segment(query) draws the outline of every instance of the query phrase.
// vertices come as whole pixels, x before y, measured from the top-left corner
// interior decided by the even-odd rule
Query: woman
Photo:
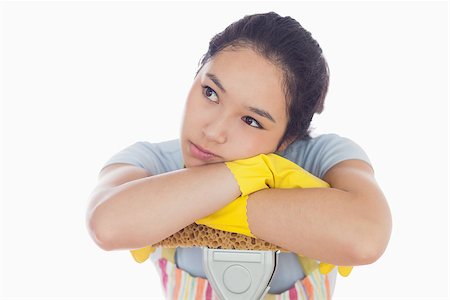
[[[294,284],[298,286],[309,276],[295,258],[295,253],[336,265],[351,266],[373,263],[383,254],[390,236],[391,220],[389,209],[382,192],[376,183],[370,162],[363,150],[352,141],[333,134],[310,138],[309,127],[313,115],[322,111],[329,78],[327,65],[319,45],[298,22],[289,17],[281,17],[274,13],[247,16],[229,26],[211,40],[208,51],[203,58],[187,99],[180,139],[156,144],[144,142],[134,144],[111,158],[100,173],[98,184],[91,196],[88,212],[88,223],[93,238],[101,248],[108,250],[141,248],[158,242],[187,226],[221,209],[241,196],[241,185],[226,163],[254,157],[259,154],[277,153],[292,161],[328,183],[332,188],[284,189],[278,188],[262,189],[249,194],[246,204],[248,226],[252,235],[293,252],[282,254],[269,294],[290,293]],[[204,274],[198,260],[199,250],[178,248],[175,257],[176,269],[193,278],[203,278]],[[326,289],[325,297],[331,297],[335,278],[324,275],[315,289]],[[208,298],[206,290],[199,291],[201,297]],[[176,297],[167,291],[165,282],[167,296]]]

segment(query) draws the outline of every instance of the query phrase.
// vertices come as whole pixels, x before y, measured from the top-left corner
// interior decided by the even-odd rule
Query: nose
[[[227,140],[227,125],[228,123],[225,117],[220,117],[213,116],[210,120],[203,128],[203,134],[209,141],[214,142],[221,144],[225,143]]]

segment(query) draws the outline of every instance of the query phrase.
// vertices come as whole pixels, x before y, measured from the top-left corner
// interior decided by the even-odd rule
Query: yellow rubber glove
[[[322,262],[319,265],[319,271],[323,274],[327,274],[336,267],[334,265]],[[338,271],[341,276],[346,277],[350,274],[353,268],[354,267],[348,266],[338,266]]]
[[[261,154],[254,157],[229,162],[225,162],[227,166],[233,174],[241,190],[242,196],[238,198],[221,209],[210,215],[196,221],[197,224],[202,224],[215,229],[243,234],[252,237],[254,237],[249,228],[247,217],[247,206],[248,194],[252,193],[259,190],[269,188],[293,188],[322,187],[330,187],[327,183],[309,173],[294,163],[276,154]]]
[[[296,164],[287,159],[275,154],[269,154],[265,156],[265,160],[273,175],[274,180],[273,183],[269,182],[269,187],[272,188],[328,188],[329,184],[321,179],[313,175],[302,168]]]
[[[136,262],[141,263],[147,260],[148,258],[156,249],[150,246],[148,246],[143,248],[132,250],[130,251],[132,255]]]
[[[233,161],[225,163],[233,174],[240,188],[242,195],[247,195],[265,188],[297,188],[320,187],[330,187],[327,183],[319,178],[311,174],[296,164],[276,154],[261,154],[250,158]]]
[[[216,229],[243,234],[252,237],[254,237],[249,228],[247,217],[247,205],[248,195],[256,191],[268,188],[292,188],[296,187],[300,188],[315,187],[328,187],[327,183],[307,172],[294,163],[276,154],[261,154],[250,158],[227,162],[225,163],[234,176],[241,190],[241,196],[218,211],[208,216],[196,221],[197,224],[202,224]]]
[[[254,237],[249,228],[247,218],[247,205],[248,195],[256,191],[269,188],[274,185],[274,179],[272,170],[270,168],[271,162],[266,155],[262,154],[250,158],[227,162],[225,163],[235,178],[240,188],[241,196],[219,210],[210,215],[196,221],[197,224],[201,224],[213,228],[225,231],[234,232]]]
[[[256,191],[262,190],[274,185],[274,177],[272,170],[270,169],[271,161],[269,160],[267,155],[262,154],[249,158],[226,162],[225,163],[235,178],[240,188],[241,194],[243,196],[248,195]]]
[[[272,165],[277,164],[277,159],[283,160],[285,159],[279,156],[270,157],[267,155],[261,154],[250,158],[227,162],[225,163],[234,176],[240,188],[241,196],[219,210],[210,215],[196,221],[197,224],[201,224],[213,228],[225,231],[234,232],[254,237],[249,228],[247,217],[247,205],[248,195],[256,191],[275,186],[274,174],[271,169]]]
[[[212,228],[224,231],[239,233],[251,237],[255,237],[250,231],[247,219],[247,205],[248,195],[244,195],[239,197],[221,209],[210,215],[198,220],[194,223],[205,225]]]

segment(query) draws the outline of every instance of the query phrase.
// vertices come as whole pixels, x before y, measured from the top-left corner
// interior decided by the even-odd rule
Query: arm
[[[358,160],[348,160],[340,163],[331,168],[325,175],[324,180],[330,184],[332,188],[284,189],[273,189],[258,191],[250,196],[247,207],[248,222],[251,230],[255,236],[299,254],[337,265],[358,265],[372,263],[380,257],[386,248],[391,233],[391,218],[390,211],[383,194],[375,180],[372,168],[365,162]]]
[[[232,174],[222,162],[198,167],[184,169],[159,175],[151,176],[141,168],[126,164],[113,164],[103,169],[99,176],[99,182],[90,197],[90,202],[87,213],[87,219],[88,227],[92,237],[100,247],[106,250],[139,248],[156,243],[194,222],[195,220],[212,213],[238,197],[240,193],[239,188]]]

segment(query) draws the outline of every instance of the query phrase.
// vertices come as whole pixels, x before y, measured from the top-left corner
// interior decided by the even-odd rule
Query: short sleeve
[[[103,168],[114,163],[124,163],[129,164],[143,168],[150,174],[154,175],[168,172],[182,168],[182,157],[178,139],[159,143],[153,143],[142,141],[137,142],[120,151],[114,155],[104,164]]]
[[[346,160],[355,159],[362,160],[370,164],[371,164],[370,160],[365,151],[355,142],[348,138],[340,136],[336,134],[325,134],[306,140],[301,140],[297,141],[292,144],[280,154],[286,158],[296,163],[309,172],[320,178],[323,178],[329,169],[338,163]]]

